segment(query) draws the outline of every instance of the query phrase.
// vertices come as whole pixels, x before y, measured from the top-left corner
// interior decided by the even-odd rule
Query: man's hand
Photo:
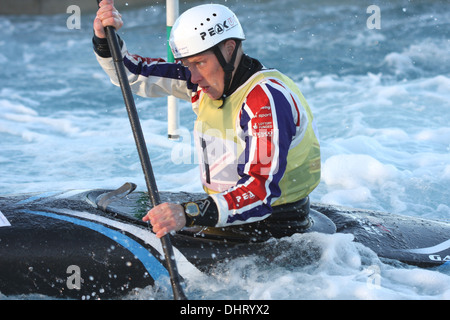
[[[124,25],[122,20],[121,15],[114,6],[114,0],[102,0],[99,5],[99,8],[93,25],[95,34],[98,38],[107,38],[104,29],[105,27],[110,26],[114,27],[117,31],[119,29]]]
[[[155,232],[157,237],[160,238],[169,233],[173,231],[178,231],[182,229],[186,224],[186,219],[183,207],[178,204],[168,203],[164,203],[155,207],[148,212],[146,216],[143,217],[142,221],[150,221],[153,227],[153,232]]]

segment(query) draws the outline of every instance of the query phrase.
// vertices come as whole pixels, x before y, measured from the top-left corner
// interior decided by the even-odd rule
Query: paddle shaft
[[[150,200],[154,206],[161,203],[149,156],[134,100],[130,85],[126,73],[120,46],[114,27],[110,26],[105,28],[109,47],[111,51],[127,111],[144,174]],[[169,235],[166,235],[161,238],[161,242],[167,264],[174,296],[174,300],[185,300],[186,297],[181,286],[181,280],[178,272],[173,250]]]

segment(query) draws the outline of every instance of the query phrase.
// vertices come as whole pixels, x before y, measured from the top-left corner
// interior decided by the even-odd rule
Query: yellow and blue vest
[[[264,70],[255,74],[243,85],[226,99],[223,106],[218,107],[217,102],[205,94],[201,95],[194,107],[197,117],[194,132],[194,137],[199,155],[202,181],[205,190],[215,201],[219,209],[219,226],[251,222],[261,220],[271,214],[271,206],[294,202],[307,196],[320,182],[320,148],[311,111],[304,97],[293,81],[276,70]]]

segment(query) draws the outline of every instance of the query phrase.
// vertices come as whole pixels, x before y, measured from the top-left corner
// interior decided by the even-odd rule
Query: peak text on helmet
[[[222,23],[219,23],[215,25],[215,26],[208,29],[207,32],[202,32],[199,34],[203,41],[204,40],[205,40],[208,35],[212,37],[218,34],[221,34],[229,30],[238,25],[238,23],[235,18],[231,16]]]

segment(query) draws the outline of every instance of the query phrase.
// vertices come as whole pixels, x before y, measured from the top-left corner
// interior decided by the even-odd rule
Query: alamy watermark
[[[366,21],[366,25],[368,29],[381,29],[381,11],[379,6],[375,5],[370,5],[369,7],[368,5],[366,12],[367,14],[371,14]]]
[[[66,13],[71,14],[68,18],[67,17],[66,24],[68,29],[81,29],[81,10],[79,6],[75,5],[71,5],[67,7]]]
[[[81,29],[81,8],[77,5],[71,5],[67,7],[66,13],[71,14],[66,20],[66,24],[68,29]],[[371,5],[367,7],[366,12],[367,14],[371,14],[366,21],[366,25],[368,29],[381,29],[381,10],[379,6],[375,5]]]
[[[379,266],[377,265],[372,265],[363,271],[367,274],[366,284],[369,289],[380,289],[381,287],[381,270]]]
[[[81,277],[81,271],[79,266],[75,265],[71,265],[67,267],[66,273],[70,275],[67,278],[66,285],[69,290],[80,290],[83,280]]]

